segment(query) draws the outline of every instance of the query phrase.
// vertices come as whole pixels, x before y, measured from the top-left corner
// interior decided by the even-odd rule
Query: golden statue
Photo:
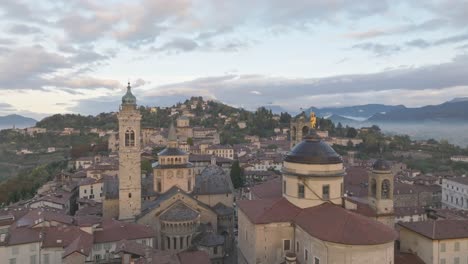
[[[316,116],[314,112],[311,112],[310,115],[310,123],[311,129],[314,129],[316,127],[316,123],[317,121]]]

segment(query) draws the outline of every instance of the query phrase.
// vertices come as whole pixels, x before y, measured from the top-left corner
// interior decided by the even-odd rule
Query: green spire
[[[126,94],[122,97],[122,105],[136,105],[136,97],[132,94],[131,89],[130,82],[128,82],[127,90]]]

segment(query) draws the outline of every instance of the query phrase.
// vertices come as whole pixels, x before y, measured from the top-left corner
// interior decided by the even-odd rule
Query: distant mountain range
[[[17,128],[24,128],[28,127],[35,126],[37,120],[28,117],[20,116],[22,115],[11,114],[13,115],[1,116],[0,117],[0,129],[11,128],[14,126]]]
[[[335,122],[348,123],[346,124],[364,122],[368,123],[403,122],[441,121],[454,122],[468,122],[468,96],[461,98],[456,98],[450,101],[437,105],[432,105],[415,108],[408,108],[402,105],[391,106],[391,105],[374,104],[360,105],[356,106],[319,108],[311,107],[304,111],[307,113],[314,112],[317,116],[327,118]]]

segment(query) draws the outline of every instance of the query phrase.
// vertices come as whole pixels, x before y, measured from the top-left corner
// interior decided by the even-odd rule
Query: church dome
[[[335,151],[332,147],[325,142],[316,134],[315,130],[311,130],[309,134],[303,138],[302,142],[298,144],[286,155],[285,160],[287,162],[305,164],[337,164],[342,163],[342,159]]]
[[[379,159],[375,161],[373,165],[373,170],[384,171],[390,171],[391,169],[391,168],[390,164],[386,161],[382,159]]]
[[[130,83],[128,83],[127,90],[126,94],[122,97],[122,104],[125,105],[136,105],[136,97],[132,94],[131,89]]]

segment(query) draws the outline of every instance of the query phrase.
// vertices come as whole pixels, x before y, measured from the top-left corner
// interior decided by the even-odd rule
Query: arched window
[[[382,181],[382,185],[381,196],[382,199],[388,199],[390,196],[390,181],[387,179],[386,179]]]
[[[375,179],[371,179],[371,195],[372,197],[376,197],[376,181]]]
[[[309,132],[309,127],[305,126],[302,128],[302,135],[303,137],[307,135]]]
[[[166,238],[167,242],[167,249],[168,249],[172,248],[170,246],[170,238],[168,237]]]
[[[294,142],[296,139],[296,135],[297,131],[296,127],[293,127],[291,133],[291,138]]]
[[[135,146],[135,132],[132,130],[127,130],[125,133],[125,146]]]

